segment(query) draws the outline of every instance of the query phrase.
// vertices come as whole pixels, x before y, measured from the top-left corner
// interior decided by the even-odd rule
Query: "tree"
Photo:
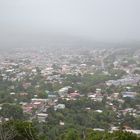
[[[0,112],[0,113],[2,117],[11,119],[18,120],[23,119],[24,116],[22,108],[18,105],[8,104],[4,104],[3,103],[2,108]]]
[[[19,135],[16,137],[16,140],[37,140],[38,138],[37,133],[35,128],[31,122],[19,121],[14,121],[9,123],[13,124],[11,125],[14,125]]]
[[[12,126],[10,126],[5,123],[1,123],[0,126],[0,140],[13,140],[13,137],[14,139],[17,135],[17,132],[14,126],[10,125]]]
[[[64,140],[80,140],[80,136],[78,132],[79,131],[77,131],[73,129],[69,129],[67,133],[66,132]]]

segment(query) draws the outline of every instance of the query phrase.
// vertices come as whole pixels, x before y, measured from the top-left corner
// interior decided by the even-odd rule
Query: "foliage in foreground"
[[[0,140],[140,140],[140,137],[132,133],[123,131],[116,131],[112,133],[106,132],[93,131],[93,129],[89,128],[82,129],[68,128],[64,129],[61,127],[58,135],[56,136],[58,137],[53,137],[49,136],[48,132],[43,132],[43,134],[41,130],[40,133],[34,124],[30,122],[20,121],[9,121],[11,122],[1,123],[0,126]],[[53,132],[51,133],[55,135],[55,127]],[[44,124],[39,124],[42,125]],[[62,129],[63,131],[60,130]]]

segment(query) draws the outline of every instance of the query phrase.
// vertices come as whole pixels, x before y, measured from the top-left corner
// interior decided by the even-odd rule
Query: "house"
[[[22,105],[23,112],[25,113],[32,114],[33,108],[33,106],[29,104],[25,104],[27,105]]]
[[[95,112],[100,113],[104,112],[101,110],[96,110]]]
[[[24,89],[26,89],[30,87],[31,85],[31,83],[23,83],[22,85]]]
[[[99,93],[91,93],[88,95],[88,99],[89,98],[95,101],[101,102],[103,99],[103,95]]]
[[[49,100],[47,99],[42,99],[36,98],[32,98],[31,100],[32,102],[37,101],[45,102],[45,103]]]
[[[104,132],[105,130],[106,129],[97,128],[92,129],[95,131],[99,131]]]
[[[65,124],[62,120],[61,122],[60,120],[59,125],[64,126]]]
[[[59,104],[55,106],[54,105],[54,110],[61,109],[65,109],[65,104]]]
[[[37,101],[33,102],[32,101],[32,106],[35,108],[39,108],[43,106],[43,102]]]
[[[136,92],[123,92],[122,94],[123,98],[129,97],[130,98],[135,98],[137,94]]]
[[[80,94],[76,92],[72,93],[71,93],[68,95],[72,98],[76,98],[80,96]]]
[[[103,95],[97,95],[95,99],[95,101],[102,102],[103,98]]]
[[[89,97],[87,98],[95,99],[96,98],[96,94],[92,94],[87,96]]]
[[[38,115],[37,113],[37,118],[39,122],[45,122],[47,117],[48,117],[48,114],[44,113],[39,113]]]
[[[68,90],[72,88],[73,87],[67,86],[62,88],[58,91],[59,96],[63,97],[67,95],[68,94]]]
[[[119,93],[114,93],[111,95],[111,99],[114,100],[118,100],[119,98]]]
[[[140,135],[140,130],[134,130],[130,129],[132,130],[126,130],[124,131],[130,132],[135,134]]]
[[[55,99],[59,96],[55,93],[53,92],[48,92],[48,99]]]
[[[19,93],[20,96],[28,96],[28,93]]]
[[[15,95],[16,93],[15,92],[11,92],[10,95]]]
[[[101,93],[101,89],[97,88],[96,91],[97,95],[99,93],[100,94]]]
[[[116,131],[120,130],[119,129],[119,127],[113,126],[111,128],[111,132]]]

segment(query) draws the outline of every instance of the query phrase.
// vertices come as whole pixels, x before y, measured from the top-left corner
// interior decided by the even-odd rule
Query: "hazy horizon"
[[[49,0],[14,0],[13,1],[7,0],[0,0],[0,45],[6,44],[7,42],[11,43],[28,41],[32,40],[36,40],[38,35],[40,39],[42,35],[43,41],[47,38],[54,38],[54,36],[59,39],[59,36],[67,36],[79,39],[80,40],[84,40],[106,42],[140,42],[140,19],[139,15],[140,11],[139,7],[140,5],[140,0],[105,0],[107,1],[101,0],[59,0],[61,1],[53,0],[49,1]],[[41,43],[42,38],[39,42]]]

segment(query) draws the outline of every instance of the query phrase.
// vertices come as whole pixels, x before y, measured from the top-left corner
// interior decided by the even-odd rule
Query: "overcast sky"
[[[20,36],[21,34],[29,32],[42,32],[46,33],[49,32],[65,33],[76,36],[83,37],[95,40],[104,41],[118,41],[122,40],[127,41],[140,41],[140,0],[0,0],[0,34],[1,40],[8,39],[16,34]]]

